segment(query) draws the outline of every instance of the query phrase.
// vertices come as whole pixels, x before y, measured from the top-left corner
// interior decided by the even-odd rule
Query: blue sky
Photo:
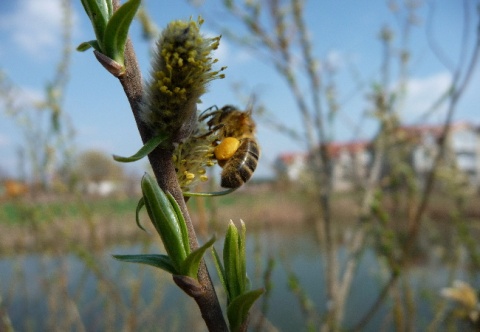
[[[365,96],[373,83],[379,81],[382,49],[378,37],[380,29],[387,24],[398,34],[399,28],[398,22],[383,0],[326,0],[307,2],[307,23],[314,53],[320,62],[320,68],[327,62],[335,66],[338,96],[342,105],[333,131],[335,140],[367,139],[373,135],[375,127],[367,121],[357,130],[360,117],[368,106]],[[104,71],[90,52],[83,53],[73,52],[70,70],[70,78],[65,97],[65,109],[76,131],[75,142],[79,150],[98,149],[110,154],[130,155],[137,150],[141,143],[128,104],[118,81]],[[19,89],[18,100],[41,99],[45,83],[52,79],[60,52],[61,11],[57,0],[0,1],[0,67]],[[268,62],[264,61],[252,52],[223,37],[217,55],[220,66],[227,66],[226,78],[212,83],[199,108],[206,108],[214,104],[221,106],[231,104],[243,107],[244,101],[238,98],[255,93],[259,100],[277,120],[300,132],[302,128],[300,117],[296,109],[294,100],[285,83]],[[402,116],[407,123],[418,121],[418,115],[448,87],[452,74],[431,51],[426,39],[427,15],[432,1],[426,1],[418,13],[419,25],[413,28],[410,43],[413,54],[409,73],[408,94]],[[161,29],[172,19],[188,19],[202,13],[205,19],[204,32],[211,35],[219,34],[218,27],[227,26],[240,34],[245,30],[232,18],[224,13],[217,1],[206,1],[203,7],[193,7],[184,1],[160,0],[144,0],[152,18]],[[461,1],[436,1],[432,27],[433,35],[447,57],[456,64],[459,58],[464,19]],[[304,145],[280,134],[268,127],[263,119],[258,119],[258,138],[263,151],[256,177],[272,175],[271,164],[279,153],[305,150]],[[17,163],[15,152],[22,139],[17,126],[0,110],[0,168],[15,176]],[[455,118],[480,124],[480,116],[478,112],[480,73],[478,67],[459,105]],[[74,1],[74,45],[95,38],[91,27],[79,1]],[[139,26],[136,22],[130,31],[144,77],[148,77],[150,45],[141,39]],[[475,31],[475,1],[466,1],[470,7],[470,51]],[[366,84],[361,89],[357,87],[351,72],[352,67]],[[235,91],[236,83],[241,87],[241,91]],[[433,121],[441,120],[441,112]],[[397,77],[393,74],[392,85]]]

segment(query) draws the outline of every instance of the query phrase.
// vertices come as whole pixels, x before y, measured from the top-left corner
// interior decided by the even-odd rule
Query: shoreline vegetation
[[[87,247],[91,250],[102,249],[110,245],[125,242],[152,241],[154,232],[146,214],[143,210],[140,215],[142,224],[151,234],[145,233],[136,226],[134,214],[137,198],[65,197],[33,202],[25,198],[0,202],[0,255],[43,251],[64,252],[80,247]],[[298,191],[266,190],[244,190],[229,196],[211,199],[194,198],[188,203],[192,211],[192,220],[199,234],[207,234],[210,229],[221,233],[231,218],[236,224],[240,219],[244,220],[250,229],[275,227],[279,228],[308,226],[319,214],[318,207],[303,193]],[[333,214],[337,222],[348,224],[358,215],[357,195],[349,193],[338,194],[333,201]],[[453,217],[454,203],[439,195],[432,202],[426,215],[431,222],[443,224],[448,223]],[[466,204],[464,217],[472,228],[480,228],[480,208],[473,197]],[[385,203],[401,228],[402,213],[407,213],[392,202]]]

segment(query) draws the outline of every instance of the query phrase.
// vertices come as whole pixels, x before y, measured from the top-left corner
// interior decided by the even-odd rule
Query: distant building
[[[420,126],[402,126],[398,128],[390,150],[400,162],[410,165],[415,175],[420,182],[424,181],[426,176],[430,171],[438,152],[438,142],[443,130],[443,126],[422,125]],[[332,188],[336,191],[343,191],[350,190],[361,184],[368,175],[373,158],[372,142],[366,141],[351,141],[349,142],[332,142],[327,144],[326,148],[330,159],[332,170]],[[452,125],[446,140],[445,162],[451,167],[463,172],[467,177],[469,183],[472,187],[480,189],[480,127],[464,122],[459,122]],[[279,154],[275,162],[275,168],[279,178],[293,182],[309,181],[308,177],[303,176],[307,171],[307,165],[310,159],[309,154],[300,152]],[[393,162],[395,166],[396,161],[385,157],[382,171],[383,175],[389,175]]]
[[[444,156],[444,163],[456,168],[462,172],[467,176],[469,184],[475,188],[480,188],[480,128],[469,123],[463,122],[451,124],[450,130],[446,138],[446,148]],[[412,167],[419,180],[423,181],[430,170],[439,152],[438,142],[443,131],[443,126],[424,126],[404,126],[399,128],[400,135],[412,146],[409,158]]]
[[[95,182],[91,181],[87,182],[86,187],[86,193],[90,195],[100,196],[104,197],[109,196],[118,192],[122,187],[122,186],[118,181],[104,180],[102,181]]]
[[[28,193],[28,185],[23,182],[17,180],[11,179],[6,179],[2,181],[0,181],[0,199],[6,199],[22,197]]]
[[[370,160],[369,142],[365,141],[352,141],[350,142],[332,142],[327,145],[327,152],[330,158],[332,169],[332,186],[334,191],[340,191],[351,190],[357,184],[359,180],[365,177],[367,173]],[[278,177],[293,182],[309,181],[309,177],[305,176],[307,172],[307,164],[311,158],[311,154],[301,153],[286,153],[278,156],[275,163],[275,167]]]
[[[453,129],[450,135],[450,142],[453,153],[454,152],[458,168],[464,172],[468,176],[470,184],[480,189],[480,128],[467,123],[458,123]]]
[[[293,152],[291,153],[284,153],[278,156],[274,164],[275,169],[277,174],[277,177],[286,180],[293,182],[299,181],[302,175],[305,170],[307,158],[307,154],[299,152]]]
[[[327,144],[327,151],[332,167],[332,188],[336,191],[346,191],[351,190],[361,185],[362,180],[366,178],[371,160],[371,153],[369,149],[370,142],[366,141],[351,141],[349,142],[334,142]]]

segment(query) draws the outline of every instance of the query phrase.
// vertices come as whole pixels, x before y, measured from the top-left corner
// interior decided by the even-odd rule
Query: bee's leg
[[[201,113],[200,113],[199,117],[199,121],[202,121],[212,115],[219,111],[217,106],[215,105],[213,105],[205,110]],[[209,113],[208,112],[213,109],[215,110]],[[209,114],[204,114],[207,113]]]
[[[234,191],[239,188],[233,188],[227,190],[216,192],[201,192],[197,193],[191,192],[183,192],[183,196],[188,197],[198,196],[203,197],[207,197],[220,196],[228,194]]]
[[[224,126],[224,124],[220,124],[216,126],[210,130],[206,133],[202,135],[196,137],[194,138],[199,139],[207,137],[212,134],[212,133],[216,131]]]

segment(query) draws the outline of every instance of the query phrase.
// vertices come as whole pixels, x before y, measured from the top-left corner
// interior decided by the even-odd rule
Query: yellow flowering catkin
[[[177,144],[173,153],[173,159],[179,183],[183,191],[188,191],[200,182],[204,182],[208,180],[208,176],[206,174],[206,168],[214,166],[216,162],[214,155],[214,144],[219,138],[217,132],[210,132],[204,123],[199,123],[195,132],[187,139],[183,143]]]
[[[163,32],[157,44],[158,48],[153,61],[151,78],[146,89],[146,96],[142,111],[142,119],[153,131],[155,135],[162,134],[168,134],[170,138],[169,143],[181,142],[190,136],[197,126],[197,109],[196,105],[199,101],[201,95],[206,92],[208,82],[225,76],[219,73],[225,69],[212,70],[212,65],[218,61],[211,56],[212,51],[218,48],[220,37],[206,38],[200,34],[200,27],[203,22],[199,17],[197,22],[191,20],[187,21],[172,21]]]

